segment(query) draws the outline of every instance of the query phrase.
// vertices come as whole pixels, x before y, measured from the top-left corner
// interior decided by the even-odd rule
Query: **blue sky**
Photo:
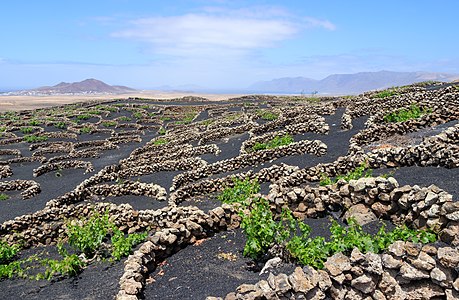
[[[459,43],[457,37],[459,1],[447,0],[436,2],[421,0],[387,1],[326,1],[255,1],[197,0],[193,1],[125,0],[32,1],[16,0],[3,2],[0,23],[0,90],[57,84],[61,81],[73,82],[89,78],[96,78],[111,84],[121,84],[139,88],[151,88],[163,85],[177,86],[195,84],[203,87],[225,89],[246,87],[257,81],[283,77],[295,77],[299,76],[321,79],[331,74],[381,70],[459,73]]]

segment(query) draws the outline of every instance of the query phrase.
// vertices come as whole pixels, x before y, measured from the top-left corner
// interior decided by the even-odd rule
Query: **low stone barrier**
[[[166,190],[162,187],[158,185],[154,184],[150,184],[133,181],[126,181],[119,184],[112,184],[96,185],[88,188],[88,192],[91,194],[100,195],[107,196],[105,197],[113,196],[113,197],[125,195],[133,195],[146,196],[154,198],[160,201],[165,201],[167,194]]]
[[[12,181],[0,182],[0,191],[22,190],[21,194],[23,198],[24,199],[28,199],[33,197],[41,192],[40,184],[33,180],[10,180]]]
[[[191,182],[208,176],[214,174],[223,173],[243,168],[243,167],[252,166],[278,158],[290,155],[299,155],[307,153],[319,156],[326,154],[327,146],[319,140],[310,141],[306,140],[302,140],[285,146],[253,152],[248,154],[243,154],[236,157],[210,164],[202,168],[177,175],[173,180],[173,184],[171,190],[173,190]]]
[[[356,247],[348,257],[340,253],[328,258],[323,270],[316,270],[307,266],[303,268],[297,267],[294,272],[288,275],[282,273],[277,275],[269,274],[268,280],[262,280],[254,284],[244,284],[238,287],[235,292],[229,294],[223,299],[227,300],[234,299],[240,300],[257,299],[365,299],[389,300],[410,299],[459,299],[459,281],[456,270],[459,266],[459,250],[449,247],[417,244],[409,242],[394,242],[385,254],[361,253]],[[207,297],[206,300],[219,300],[224,298]]]
[[[95,171],[91,162],[74,160],[71,161],[62,161],[53,163],[49,163],[41,166],[33,170],[33,177],[37,177],[45,173],[57,170],[68,169],[78,169],[80,168],[85,169],[85,173],[91,172]]]

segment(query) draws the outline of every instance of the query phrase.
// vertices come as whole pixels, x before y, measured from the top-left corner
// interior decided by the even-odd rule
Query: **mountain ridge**
[[[61,82],[53,86],[44,86],[33,89],[22,90],[6,93],[9,95],[47,95],[90,94],[117,94],[128,93],[136,91],[136,89],[124,86],[116,85],[109,85],[102,81],[93,78],[89,78],[79,82],[74,82],[70,83],[66,82]]]
[[[376,72],[362,72],[350,74],[333,74],[319,80],[303,77],[288,77],[278,78],[267,81],[262,81],[252,84],[249,89],[257,92],[292,93],[313,93],[317,92],[323,94],[356,94],[371,90],[375,90],[387,88],[394,86],[401,86],[429,80],[438,81],[446,81],[448,82],[459,79],[459,75],[455,74],[420,72],[405,72],[380,71]]]

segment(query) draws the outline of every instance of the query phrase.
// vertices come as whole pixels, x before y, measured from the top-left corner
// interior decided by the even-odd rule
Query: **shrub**
[[[304,235],[291,239],[286,246],[292,256],[297,259],[302,265],[310,265],[319,268],[323,268],[324,263],[328,257],[340,252],[348,254],[356,247],[363,253],[369,252],[380,253],[389,247],[393,243],[398,240],[425,243],[435,242],[437,238],[433,232],[422,230],[417,230],[409,229],[406,225],[398,227],[388,233],[383,225],[377,234],[373,235],[363,232],[362,228],[351,218],[347,227],[343,227],[333,220],[332,224],[330,228],[331,236],[330,241],[326,242],[323,237],[317,237],[312,239]]]
[[[157,146],[167,144],[168,142],[168,140],[164,138],[160,138],[156,140],[155,140],[153,144]]]
[[[70,255],[64,248],[62,244],[58,244],[58,249],[59,253],[63,258],[62,260],[48,259],[43,259],[39,262],[46,268],[44,273],[40,273],[35,276],[35,279],[42,279],[51,280],[54,275],[59,274],[69,276],[75,276],[81,272],[85,265],[84,261],[83,261],[75,254]]]
[[[260,191],[260,185],[256,179],[252,180],[248,178],[242,180],[234,177],[233,182],[234,183],[233,187],[226,187],[222,192],[217,198],[221,202],[230,204],[233,203],[237,203],[244,204],[248,198]]]
[[[158,129],[158,134],[161,135],[165,135],[166,133],[166,129],[165,128],[161,126],[159,130]]]
[[[407,109],[401,109],[395,112],[390,113],[384,116],[383,119],[386,122],[403,122],[409,120],[418,118],[425,114],[429,113],[432,111],[429,109],[421,109],[418,105],[414,104],[413,104]]]
[[[105,127],[113,127],[117,125],[117,122],[115,121],[106,121],[102,122],[102,125]]]
[[[31,127],[21,127],[20,130],[23,134],[29,134],[33,132],[35,130]]]
[[[36,126],[40,125],[40,122],[38,120],[34,119],[33,119],[31,120],[30,120],[28,124],[31,126]]]
[[[260,198],[254,200],[251,205],[249,215],[241,214],[242,219],[241,226],[247,239],[243,252],[244,256],[248,256],[254,259],[267,251],[273,245],[278,229],[278,224],[273,220],[273,216],[268,203],[265,199]]]
[[[287,134],[283,136],[278,136],[269,141],[265,143],[258,143],[260,142],[254,143],[256,144],[252,146],[252,151],[258,151],[263,150],[276,148],[281,146],[285,146],[290,144],[294,142],[294,140],[292,136],[288,134]]]
[[[325,186],[333,184],[337,182],[338,180],[343,179],[348,182],[351,180],[357,180],[361,178],[365,178],[372,177],[372,170],[368,169],[368,165],[366,161],[358,167],[344,175],[339,175],[334,179],[332,179],[325,174],[321,174],[320,186]]]
[[[94,115],[101,115],[102,113],[102,111],[98,110],[91,110],[87,111],[87,114]]]
[[[398,94],[399,93],[395,90],[391,89],[392,90],[388,90],[382,91],[380,92],[375,95],[376,98],[384,98],[393,96]]]
[[[45,136],[29,135],[27,135],[23,137],[25,142],[31,143],[42,142],[47,140],[49,138]]]
[[[80,114],[76,116],[76,119],[79,120],[87,120],[91,118],[92,116],[89,114]]]
[[[10,245],[6,242],[2,240],[0,240],[0,264],[3,264],[9,261],[14,257],[15,257],[18,252],[20,249],[21,248],[17,245]]]
[[[118,120],[127,122],[131,121],[131,118],[130,118],[126,116],[122,116],[118,118],[120,119]]]
[[[258,111],[257,113],[260,118],[264,120],[271,121],[276,120],[278,117],[278,115],[272,112],[268,111]]]
[[[92,131],[92,127],[87,126],[83,126],[85,127],[80,128],[80,134],[86,133],[86,134],[91,132]]]
[[[140,112],[134,112],[132,115],[133,117],[137,119],[141,119],[143,118],[143,114]]]
[[[0,193],[0,201],[4,201],[9,199],[9,196],[8,195],[4,193]]]
[[[369,252],[380,253],[397,240],[427,243],[436,241],[437,237],[435,233],[427,230],[413,230],[406,226],[398,227],[391,231],[387,232],[384,225],[380,229],[376,235],[365,233],[359,225],[352,219],[348,220],[348,227],[340,226],[334,219],[330,228],[331,237],[329,242],[322,237],[311,238],[309,235],[311,231],[310,227],[302,222],[295,219],[290,210],[284,208],[280,221],[275,221],[268,202],[263,199],[255,199],[252,203],[248,214],[241,213],[241,227],[247,239],[243,254],[254,259],[258,258],[274,245],[285,247],[293,258],[297,259],[301,264],[321,268],[328,257],[340,252],[348,254],[356,247],[364,253]]]
[[[84,253],[88,257],[92,257],[100,246],[103,240],[106,236],[111,226],[110,227],[109,217],[108,213],[101,215],[98,213],[94,213],[87,222],[80,221],[83,225],[67,223],[68,243],[73,247],[79,250]]]
[[[60,121],[56,123],[55,122],[54,127],[55,127],[59,129],[66,129],[67,126],[65,122]]]
[[[113,234],[111,238],[112,246],[112,250],[111,255],[115,260],[119,260],[123,257],[130,255],[132,252],[132,248],[136,245],[145,240],[147,236],[147,233],[140,233],[130,234],[126,236],[122,231],[115,227],[113,229]]]

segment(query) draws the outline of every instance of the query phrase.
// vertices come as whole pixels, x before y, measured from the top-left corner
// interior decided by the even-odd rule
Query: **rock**
[[[367,262],[367,266],[365,268],[368,272],[379,275],[382,275],[383,271],[381,259],[381,256],[370,252],[367,252],[365,256]]]
[[[305,298],[301,298],[299,297],[296,299],[300,299],[317,300],[321,300],[326,299],[326,294],[319,288],[317,287],[308,292]]]
[[[238,299],[236,295],[237,294],[233,292],[228,294],[227,294],[224,299],[227,300],[234,300]]]
[[[455,290],[445,289],[446,300],[455,300],[459,299],[459,293]]]
[[[419,280],[428,278],[431,276],[425,271],[419,270],[415,268],[409,264],[405,262],[402,262],[402,265],[400,269],[400,274],[402,278],[412,281],[415,280]]]
[[[396,259],[392,256],[388,254],[382,254],[382,262],[384,266],[385,267],[391,269],[397,269],[401,267],[402,261],[398,259]]]
[[[336,276],[343,273],[343,271],[348,271],[352,268],[351,267],[350,261],[348,257],[341,253],[338,253],[328,258],[326,262],[324,264],[325,269],[333,276]]]
[[[384,272],[378,285],[378,286],[381,291],[386,297],[388,299],[392,299],[396,300],[401,299],[405,299],[405,295],[403,291],[398,283],[388,272]]]
[[[459,202],[447,202],[443,204],[441,208],[441,213],[442,215],[446,215],[459,211]]]
[[[276,295],[272,288],[271,288],[269,284],[266,280],[262,280],[255,284],[256,288],[262,292],[263,296],[267,298],[268,299],[272,299],[276,297]]]
[[[346,300],[367,300],[363,297],[365,296],[359,291],[354,289],[350,289],[347,293],[344,298]]]
[[[379,290],[375,290],[373,294],[373,299],[376,300],[385,300],[387,299],[385,295]]]
[[[351,187],[354,192],[360,192],[364,190],[366,186],[366,183],[364,181],[360,180],[350,180],[349,182],[349,186]]]
[[[372,204],[371,209],[377,217],[381,217],[385,216],[392,210],[392,206],[390,205],[386,205],[380,202],[375,202],[377,203]]]
[[[366,206],[363,204],[357,204],[352,206],[345,212],[344,217],[347,220],[351,218],[354,218],[356,222],[360,225],[364,225],[371,222],[376,221],[377,219],[376,215]]]
[[[287,197],[294,202],[298,199],[297,194],[293,191],[291,191],[287,193]]]
[[[422,251],[419,254],[418,258],[414,260],[411,262],[414,267],[421,270],[430,271],[436,266],[436,261],[431,256],[426,253]]]
[[[307,277],[303,271],[300,267],[297,267],[293,273],[288,277],[289,281],[295,292],[301,292],[306,294],[308,292],[312,289],[314,288],[317,283],[317,279],[318,278],[314,279],[315,283]]]
[[[243,284],[239,286],[238,286],[236,290],[237,293],[246,294],[255,291],[256,289],[255,285],[249,284]]]
[[[332,285],[331,279],[330,278],[327,272],[323,270],[318,270],[318,284],[320,289],[324,291],[329,289]]]
[[[388,247],[388,252],[396,256],[400,257],[404,255],[405,253],[405,242],[401,241],[396,241]]]
[[[457,268],[459,265],[459,251],[450,247],[440,247],[442,248],[438,248],[437,256],[440,261],[440,263],[444,266],[448,268]]]
[[[421,244],[418,244],[410,242],[406,242],[405,245],[405,250],[407,254],[414,257],[418,255],[421,249]]]
[[[154,244],[150,241],[148,241],[146,242],[140,246],[139,251],[144,254],[149,254],[153,252],[154,250]]]
[[[430,277],[434,280],[441,283],[447,280],[447,277],[445,273],[438,268],[433,268],[430,273]]]
[[[349,289],[348,287],[340,285],[338,286],[333,285],[330,290],[331,298],[335,300],[344,300],[347,293]]]
[[[142,284],[132,279],[128,279],[124,281],[125,282],[121,285],[121,289],[122,289],[129,295],[136,295],[140,292],[142,288]]]
[[[439,234],[440,239],[444,242],[449,244],[456,245],[458,245],[454,243],[458,240],[459,232],[459,224],[456,223],[458,222],[454,222],[454,224],[449,226],[448,227],[443,229]]]
[[[259,275],[261,275],[267,272],[269,268],[270,269],[277,268],[282,263],[282,259],[278,257],[274,257],[266,262],[266,263],[260,272]]]
[[[458,291],[459,291],[459,278],[457,278],[453,283],[452,285],[455,290]]]
[[[365,256],[357,247],[353,249],[350,256],[350,261],[353,263],[358,263],[363,261],[364,259],[365,261]]]
[[[127,294],[124,290],[122,290],[117,294],[116,299],[117,300],[138,300],[137,296],[133,295],[131,295]]]
[[[439,197],[438,196],[436,193],[429,191],[426,196],[424,200],[426,206],[430,206],[435,203],[436,203]]]
[[[280,293],[284,293],[288,291],[288,290],[292,288],[288,280],[288,276],[287,275],[282,273],[276,276],[274,276],[271,272],[268,278],[268,282],[272,289]]]
[[[445,295],[445,294],[442,288],[432,283],[428,282],[415,282],[408,285],[404,288],[405,294],[406,292],[406,299],[438,299],[438,297],[441,297]]]
[[[345,275],[341,273],[341,274],[331,277],[333,280],[334,281],[338,283],[339,285],[343,285],[344,281],[346,280],[346,276]]]
[[[351,286],[366,294],[372,293],[374,291],[376,284],[371,277],[365,274],[356,278],[351,281]]]

